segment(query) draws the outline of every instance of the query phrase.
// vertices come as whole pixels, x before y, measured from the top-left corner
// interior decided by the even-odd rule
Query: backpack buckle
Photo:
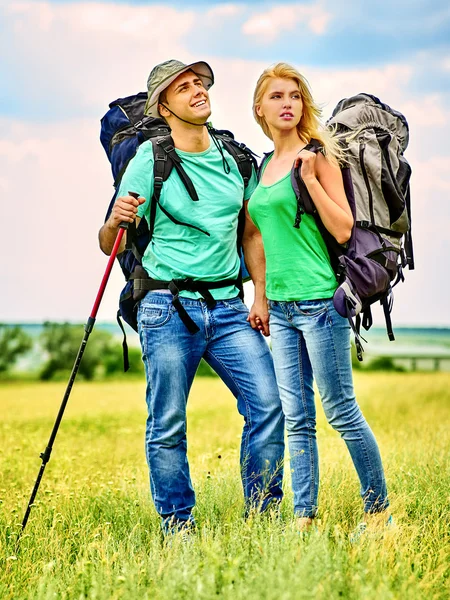
[[[170,143],[164,146],[162,146],[162,139],[159,143],[158,141],[158,145],[161,145],[166,153],[170,153],[174,151],[175,149],[175,147]]]
[[[340,261],[336,269],[336,273],[338,281],[342,281],[346,272],[346,264]]]
[[[159,190],[162,189],[163,183],[163,177],[161,176],[156,176],[155,174],[154,179],[154,188],[159,189]]]

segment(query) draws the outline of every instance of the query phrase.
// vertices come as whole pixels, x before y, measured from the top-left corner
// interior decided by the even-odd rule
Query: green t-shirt
[[[193,153],[175,150],[182,160],[182,166],[194,185],[200,201],[192,200],[174,168],[163,185],[160,201],[161,206],[178,221],[193,225],[210,234],[209,236],[193,228],[174,223],[161,209],[157,208],[153,237],[143,256],[143,266],[152,278],[162,280],[188,277],[196,280],[216,281],[237,278],[241,262],[237,252],[237,232],[238,216],[243,204],[251,195],[257,184],[254,172],[246,190],[234,158],[224,149],[224,155],[230,167],[230,173],[225,173],[221,154],[210,137],[210,147],[203,152]],[[150,201],[153,194],[153,170],[154,162],[152,145],[149,141],[143,143],[128,166],[121,182],[119,193],[120,197],[134,191],[147,200],[139,207],[138,216],[149,219]],[[210,291],[215,299],[231,299],[239,293],[235,285]],[[183,291],[182,296],[192,298],[201,297],[198,293]]]
[[[266,292],[269,299],[276,301],[298,301],[319,299],[332,297],[337,287],[337,281],[330,263],[330,259],[324,240],[317,227],[314,216],[303,214],[299,229],[293,227],[297,205],[297,201],[291,184],[290,173],[269,187],[259,183],[248,205],[250,216],[262,235],[266,259]]]

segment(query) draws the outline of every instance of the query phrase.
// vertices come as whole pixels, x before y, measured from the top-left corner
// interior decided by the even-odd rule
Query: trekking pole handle
[[[107,267],[105,272],[92,310],[85,329],[89,333],[92,331],[95,321],[98,309],[100,305],[104,292],[107,283],[111,272],[114,261],[119,251],[123,236],[131,223],[124,221],[120,223],[119,228],[115,242],[108,261]],[[139,194],[132,192],[127,193],[135,199],[139,199]]]
[[[123,221],[122,221],[119,226],[119,228],[126,230],[129,228],[130,224],[129,222]],[[135,192],[132,192],[128,191],[128,195],[136,199],[136,201],[139,197],[139,194]]]

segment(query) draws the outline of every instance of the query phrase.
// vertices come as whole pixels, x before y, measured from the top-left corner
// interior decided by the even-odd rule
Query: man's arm
[[[105,254],[110,255],[116,239],[120,224],[123,222],[132,222],[136,219],[137,226],[141,220],[137,215],[138,207],[145,202],[145,198],[141,197],[136,199],[131,196],[124,196],[117,199],[112,209],[110,216],[101,228],[99,232],[99,244],[101,249]],[[125,248],[126,240],[126,232],[124,233],[118,253],[122,252]]]
[[[248,212],[248,201],[244,201],[245,213],[245,225],[242,242],[245,260],[246,265],[255,287],[255,293],[254,302],[249,315],[248,319],[252,327],[261,331],[266,336],[270,335],[269,326],[269,318],[265,286],[265,277],[266,267],[264,251],[261,234],[253,222]]]

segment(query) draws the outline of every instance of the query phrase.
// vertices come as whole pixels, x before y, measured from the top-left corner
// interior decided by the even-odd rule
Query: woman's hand
[[[300,173],[322,221],[325,227],[340,244],[346,243],[350,239],[353,223],[353,216],[345,192],[341,170],[338,164],[328,161],[321,152],[316,154],[302,149],[294,161],[297,168],[301,160],[301,169]]]
[[[260,331],[263,335],[267,337],[270,335],[269,320],[269,316],[267,304],[267,299],[260,299],[255,297],[255,300],[251,308],[249,315],[247,319],[252,327],[252,328]]]
[[[297,169],[301,161],[301,167],[300,174],[302,179],[306,185],[312,181],[316,180],[317,176],[316,171],[316,153],[305,150],[301,150],[297,156],[294,162],[295,169],[296,167]]]

